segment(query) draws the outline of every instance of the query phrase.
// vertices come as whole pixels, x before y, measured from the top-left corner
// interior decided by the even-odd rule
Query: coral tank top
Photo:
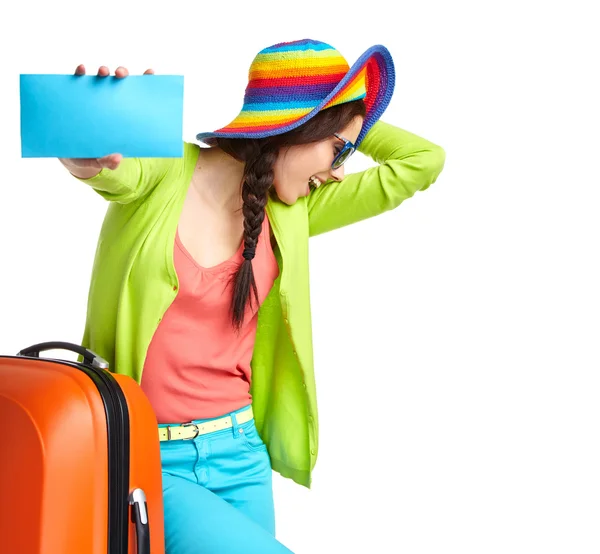
[[[246,305],[246,316],[239,334],[233,328],[229,312],[233,289],[228,281],[243,261],[243,242],[232,258],[210,268],[200,266],[183,245],[177,231],[174,249],[174,262],[179,281],[178,295],[164,315],[153,337],[148,350],[142,374],[141,387],[149,399],[159,423],[182,423],[197,419],[219,417],[251,403],[250,385],[251,381],[251,362],[257,327],[258,307],[253,300],[252,307]],[[252,264],[260,302],[264,301],[280,271],[271,246],[269,221],[266,214]]]

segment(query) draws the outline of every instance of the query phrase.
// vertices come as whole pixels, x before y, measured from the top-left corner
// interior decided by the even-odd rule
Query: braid
[[[238,161],[244,163],[244,177],[242,188],[244,227],[244,260],[231,281],[233,285],[233,297],[230,311],[234,327],[239,330],[243,322],[246,305],[254,299],[258,305],[258,293],[252,268],[252,263],[265,215],[265,208],[269,195],[278,200],[273,184],[273,167],[280,149],[298,145],[311,144],[328,138],[350,123],[356,116],[365,117],[367,109],[362,99],[339,104],[323,110],[292,131],[263,138],[233,138],[215,137],[215,144]]]
[[[254,258],[258,241],[265,215],[265,207],[267,203],[268,193],[273,183],[273,166],[277,158],[277,149],[264,144],[261,151],[246,162],[242,192],[244,224],[244,260],[233,278],[233,297],[231,307],[232,322],[235,328],[239,330],[243,322],[245,310],[248,301],[251,306],[253,297],[258,306],[259,298],[251,261]]]

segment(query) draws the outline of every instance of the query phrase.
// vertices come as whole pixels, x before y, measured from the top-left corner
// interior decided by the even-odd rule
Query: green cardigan
[[[256,341],[253,355],[251,392],[257,428],[268,448],[273,470],[309,488],[318,452],[318,421],[311,326],[308,238],[377,215],[397,207],[404,200],[433,184],[444,167],[445,153],[441,147],[398,127],[379,121],[370,130],[358,149],[379,164],[362,172],[347,175],[341,182],[328,182],[290,206],[272,198],[267,205],[267,212],[277,244],[275,252],[281,273],[259,311]],[[116,170],[103,169],[97,176],[82,180],[110,202],[99,238],[91,279],[83,344],[109,361],[112,371],[128,375],[140,383],[147,349],[161,319],[177,294],[178,280],[173,261],[173,248],[178,221],[198,156],[199,145],[185,142],[183,158],[125,158]]]

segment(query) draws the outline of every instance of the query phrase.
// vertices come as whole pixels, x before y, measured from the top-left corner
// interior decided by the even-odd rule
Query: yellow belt
[[[202,423],[184,423],[183,425],[158,427],[159,441],[180,440],[188,440],[193,439],[200,435],[233,427],[233,422],[230,415]],[[238,424],[244,423],[253,419],[252,407],[242,412],[236,414],[236,419]]]

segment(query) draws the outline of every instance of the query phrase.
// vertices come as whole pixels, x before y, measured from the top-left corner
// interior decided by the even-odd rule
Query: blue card
[[[118,152],[125,157],[183,157],[183,76],[157,75],[136,75],[123,78],[90,76],[20,74],[21,135],[22,157],[95,158]]]

